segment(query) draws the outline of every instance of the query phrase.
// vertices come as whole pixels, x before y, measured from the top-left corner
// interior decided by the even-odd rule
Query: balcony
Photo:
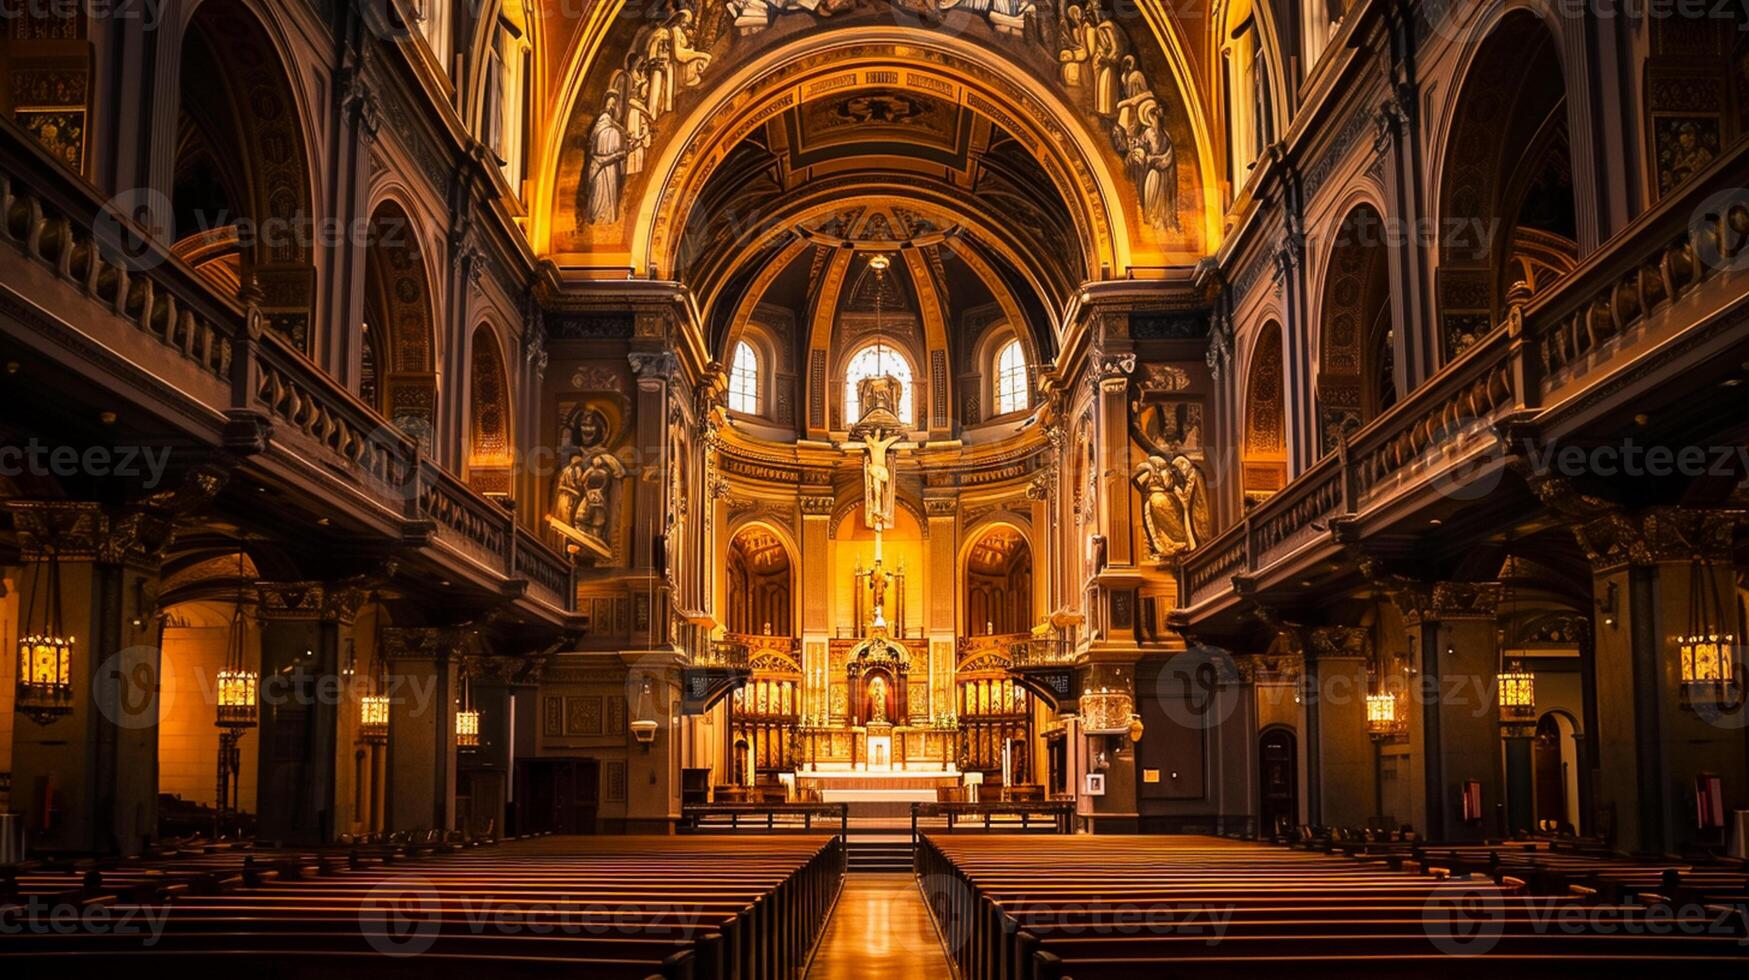
[[[1644,214],[1559,282],[1512,314],[1421,386],[1297,476],[1287,486],[1183,560],[1179,570],[1182,606],[1173,619],[1196,625],[1235,603],[1238,588],[1259,592],[1294,578],[1313,563],[1340,556],[1336,527],[1347,524],[1361,534],[1405,528],[1404,518],[1440,501],[1458,500],[1513,461],[1522,448],[1507,432],[1518,427],[1546,441],[1572,433],[1680,378],[1681,364],[1720,355],[1742,340],[1742,328],[1730,325],[1749,288],[1749,198],[1740,189],[1749,178],[1749,144],[1740,142],[1703,174]]]
[[[87,184],[68,174],[9,121],[0,121],[0,242],[20,253],[6,257],[6,289],[0,297],[13,314],[6,328],[18,342],[82,373],[97,387],[126,392],[157,418],[171,419],[193,443],[222,447],[243,460],[239,468],[257,483],[283,487],[302,502],[390,543],[405,544],[442,574],[504,596],[535,617],[554,623],[568,618],[575,602],[571,562],[515,522],[514,516],[420,454],[414,442],[266,328],[258,308],[218,293],[155,238],[130,236],[130,254],[123,258],[93,231],[122,222]]]

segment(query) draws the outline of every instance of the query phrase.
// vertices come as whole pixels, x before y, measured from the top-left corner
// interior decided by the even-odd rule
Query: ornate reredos
[[[1004,170],[1042,210],[1061,209],[1072,223],[1077,270],[1092,279],[1103,269],[1195,262],[1218,235],[1208,135],[1173,24],[1151,4],[1121,6],[1124,16],[1108,17],[1098,5],[1052,0],[735,0],[671,0],[645,18],[620,9],[592,19],[564,84],[565,124],[533,229],[536,248],[564,265],[631,268],[638,274],[674,278],[701,215],[778,235],[791,232],[781,212],[820,180],[838,180],[837,194],[856,194],[857,173],[902,189],[913,181],[937,203],[957,198],[1009,210],[1016,189],[1000,185]]]

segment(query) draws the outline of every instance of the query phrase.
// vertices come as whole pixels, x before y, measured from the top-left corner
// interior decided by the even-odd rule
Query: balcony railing
[[[1390,499],[1428,487],[1499,442],[1498,424],[1515,413],[1555,407],[1633,360],[1637,328],[1741,262],[1749,245],[1749,193],[1740,191],[1749,175],[1749,143],[1740,142],[1705,173],[1640,218],[1556,284],[1524,306],[1420,386],[1223,532],[1184,559],[1179,573],[1186,606],[1192,609],[1232,592],[1234,576],[1255,575],[1321,541],[1328,541],[1333,518],[1367,513]]]
[[[739,670],[749,670],[750,658],[750,649],[745,643],[722,639],[707,639],[694,652],[691,663],[695,666],[725,668]]]
[[[726,632],[719,642],[744,647],[750,651],[776,651],[794,657],[800,653],[800,639],[795,637],[760,634]]]
[[[496,586],[526,581],[530,597],[566,612],[574,607],[571,562],[515,523],[514,516],[420,455],[416,443],[264,326],[257,308],[217,292],[164,245],[98,198],[94,189],[70,175],[9,121],[0,120],[0,241],[18,249],[36,268],[32,283],[55,279],[73,293],[37,298],[103,348],[165,384],[161,390],[194,402],[211,418],[229,420],[221,437],[245,456],[284,445],[293,449],[281,462],[316,464],[316,478],[339,479],[376,506],[379,517],[400,522],[402,537],[418,537],[421,523],[432,529],[437,542],[501,579]],[[72,294],[84,297],[101,309],[93,316]],[[26,266],[13,281],[14,289],[32,270]],[[272,426],[264,440],[257,418]]]
[[[1029,636],[1012,647],[1011,664],[1013,669],[1071,666],[1075,661],[1075,649],[1066,639],[1059,637],[1037,637]]]

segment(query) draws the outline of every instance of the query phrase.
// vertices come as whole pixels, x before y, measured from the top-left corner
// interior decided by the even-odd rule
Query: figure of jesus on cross
[[[863,511],[866,525],[878,533],[892,526],[895,506],[894,475],[887,456],[902,438],[897,434],[889,434],[878,428],[865,434],[862,445],[866,453],[864,461],[865,495]]]

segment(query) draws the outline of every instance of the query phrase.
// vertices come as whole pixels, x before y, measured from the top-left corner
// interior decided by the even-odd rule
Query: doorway
[[[1543,832],[1576,833],[1579,821],[1577,739],[1576,727],[1569,716],[1562,712],[1549,712],[1539,719],[1532,747],[1536,827]]]
[[[595,833],[598,806],[599,762],[590,758],[536,759],[522,761],[516,768],[517,797],[522,803],[517,812],[519,825],[514,831],[518,833],[588,834]]]
[[[1259,832],[1263,835],[1274,835],[1286,832],[1298,823],[1297,765],[1297,741],[1293,733],[1285,729],[1277,728],[1263,732],[1259,742]]]

